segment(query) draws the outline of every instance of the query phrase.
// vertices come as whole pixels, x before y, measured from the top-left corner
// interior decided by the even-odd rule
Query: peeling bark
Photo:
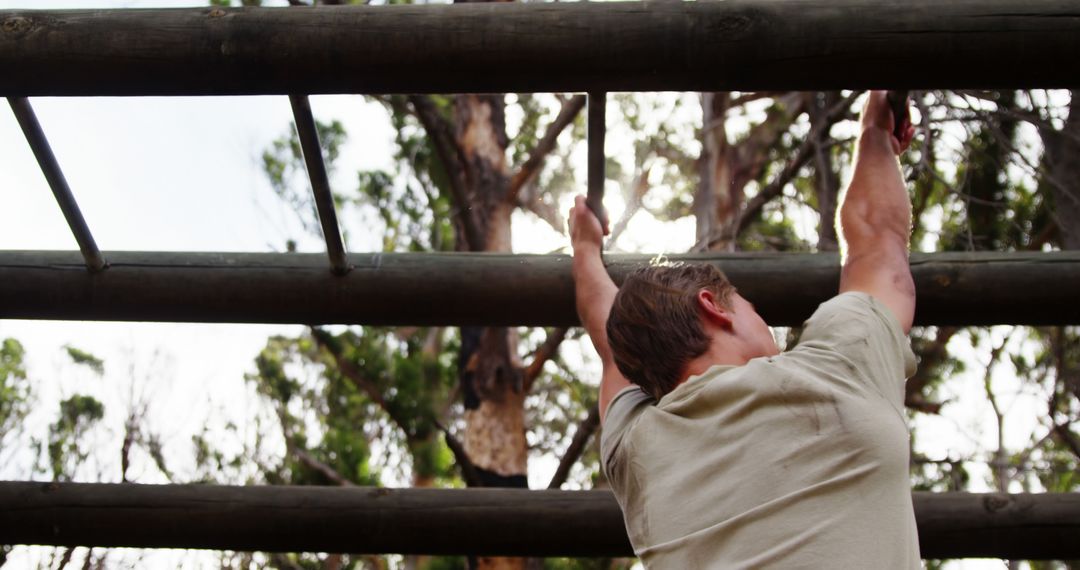
[[[511,394],[500,401],[492,400],[482,401],[477,409],[466,411],[467,430],[464,445],[469,456],[482,469],[505,478],[525,476],[527,467],[527,444],[525,434],[524,405],[524,394]]]

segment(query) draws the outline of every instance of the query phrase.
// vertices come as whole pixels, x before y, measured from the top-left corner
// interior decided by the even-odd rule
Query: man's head
[[[752,305],[740,296],[719,269],[710,264],[666,264],[641,267],[627,276],[616,295],[607,324],[608,340],[617,366],[624,376],[658,400],[686,379],[688,363],[713,349],[717,335],[724,336],[719,340],[729,343],[730,353],[740,360],[775,354],[777,350],[771,333]]]

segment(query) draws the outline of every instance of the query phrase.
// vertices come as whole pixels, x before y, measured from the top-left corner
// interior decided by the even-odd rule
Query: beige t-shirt
[[[905,379],[915,372],[915,360],[910,344],[890,311],[866,293],[844,293],[821,305],[805,325],[799,344],[779,356],[754,359],[742,367],[717,366],[677,387],[657,404],[636,386],[620,391],[609,406],[602,433],[603,465],[622,509],[631,544],[647,567],[661,569],[748,568],[919,568],[921,564],[909,482],[909,437],[903,410]]]

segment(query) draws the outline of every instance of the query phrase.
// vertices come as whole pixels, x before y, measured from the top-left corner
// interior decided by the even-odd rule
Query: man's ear
[[[702,314],[703,318],[717,326],[727,329],[731,327],[732,320],[730,311],[722,306],[718,301],[715,294],[711,291],[703,288],[699,290],[696,297],[698,306]]]

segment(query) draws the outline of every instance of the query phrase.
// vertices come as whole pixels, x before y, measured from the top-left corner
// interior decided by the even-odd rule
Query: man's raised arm
[[[618,289],[609,276],[601,258],[602,244],[604,232],[599,221],[586,205],[584,197],[578,196],[570,213],[569,222],[573,253],[572,273],[575,281],[576,305],[579,317],[602,361],[603,371],[599,401],[599,408],[601,419],[605,418],[608,405],[618,392],[631,384],[617,369],[607,340],[606,329],[607,320]]]
[[[871,91],[863,111],[854,169],[851,181],[843,197],[838,219],[839,233],[846,244],[839,292],[858,291],[868,293],[890,309],[906,334],[911,329],[915,305],[915,291],[908,260],[908,253],[911,222],[911,205],[896,157],[909,145],[915,129],[909,127],[900,141],[893,134],[893,117],[884,91]]]

